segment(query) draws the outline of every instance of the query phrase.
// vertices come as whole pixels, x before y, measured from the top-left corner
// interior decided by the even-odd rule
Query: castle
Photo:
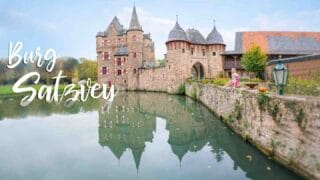
[[[98,71],[98,82],[116,86],[117,88],[125,90],[137,90],[160,91],[172,93],[177,92],[179,85],[183,83],[187,78],[201,79],[202,78],[212,78],[220,75],[231,76],[231,68],[236,68],[239,73],[243,76],[248,75],[240,65],[240,59],[242,55],[249,47],[253,43],[258,44],[265,51],[268,56],[268,60],[271,60],[280,58],[293,57],[320,53],[320,32],[236,32],[235,50],[231,51],[225,51],[226,46],[221,35],[214,24],[212,30],[206,38],[197,30],[192,28],[185,31],[181,27],[177,20],[175,25],[169,33],[168,39],[166,42],[167,53],[165,55],[165,66],[155,66],[155,60],[154,45],[150,34],[145,34],[139,22],[135,6],[134,5],[131,17],[129,28],[125,29],[120,23],[117,17],[114,17],[106,30],[97,34],[96,39]],[[307,71],[314,66],[307,66]]]

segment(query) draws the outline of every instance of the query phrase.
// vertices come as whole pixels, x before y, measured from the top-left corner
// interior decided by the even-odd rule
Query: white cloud
[[[13,9],[10,9],[6,11],[5,14],[10,21],[11,23],[15,23],[19,25],[22,24],[27,24],[25,25],[32,27],[30,28],[35,28],[42,31],[49,32],[53,32],[57,30],[57,25],[56,27],[55,23],[48,21],[42,21],[38,20],[34,17],[27,13]]]

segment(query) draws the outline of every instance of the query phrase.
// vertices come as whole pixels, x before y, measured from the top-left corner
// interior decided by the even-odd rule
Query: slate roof
[[[142,30],[142,28],[139,22],[138,17],[137,15],[135,6],[134,5],[133,9],[130,23],[129,30]]]
[[[214,26],[212,31],[211,31],[207,37],[207,39],[206,39],[208,44],[225,44],[221,35],[217,30],[215,26]]]
[[[196,29],[192,28],[185,31],[182,29],[177,20],[176,23],[173,29],[170,31],[167,42],[172,41],[185,41],[190,42],[196,44],[205,44],[203,45],[212,44],[225,44],[221,35],[217,30],[215,26],[214,27],[212,31],[213,32],[210,32],[206,40],[203,35]]]
[[[196,44],[207,44],[207,42],[202,35],[198,30],[191,28],[193,29],[189,29],[186,31],[187,37],[189,42]]]
[[[122,47],[118,48],[118,49],[114,55],[115,56],[123,56],[128,55],[128,48],[126,47]]]
[[[106,30],[107,31],[102,32],[98,32],[96,36],[99,37],[103,37],[107,36],[108,32],[112,26],[113,27],[114,27],[117,32],[117,35],[123,35],[126,31],[123,27],[122,23],[121,25],[117,17],[116,15],[112,20],[110,24],[108,26]]]
[[[300,56],[296,57],[288,58],[273,60],[269,62],[268,61],[268,65],[272,65],[277,63],[280,60],[284,63],[302,62],[303,61],[318,60],[320,61],[320,54],[314,54],[312,55]]]
[[[245,52],[253,43],[257,44],[268,54],[287,54],[304,55],[311,54],[320,53],[320,32],[237,32],[235,40],[235,51],[240,52]]]
[[[169,34],[168,41],[173,41],[177,40],[188,41],[188,39],[186,33],[181,27],[178,22],[179,21],[177,21],[174,27],[170,32]]]

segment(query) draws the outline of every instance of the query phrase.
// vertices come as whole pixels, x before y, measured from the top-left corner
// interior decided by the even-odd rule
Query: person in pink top
[[[233,88],[240,87],[240,78],[239,74],[236,73],[236,69],[234,68],[233,67],[231,71],[232,73],[232,78],[230,82],[228,84],[229,87],[235,87]]]

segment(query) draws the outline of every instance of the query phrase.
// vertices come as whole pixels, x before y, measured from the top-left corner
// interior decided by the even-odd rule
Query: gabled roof
[[[110,23],[104,32],[98,32],[96,36],[98,37],[102,37],[107,36],[108,32],[109,32],[110,28],[114,27],[117,33],[117,35],[123,35],[125,33],[125,29],[124,29],[122,24],[120,24],[119,19],[118,20],[117,16],[115,16]]]
[[[129,30],[142,30],[142,28],[139,22],[138,17],[137,15],[135,6],[134,5],[133,9],[130,23]]]

